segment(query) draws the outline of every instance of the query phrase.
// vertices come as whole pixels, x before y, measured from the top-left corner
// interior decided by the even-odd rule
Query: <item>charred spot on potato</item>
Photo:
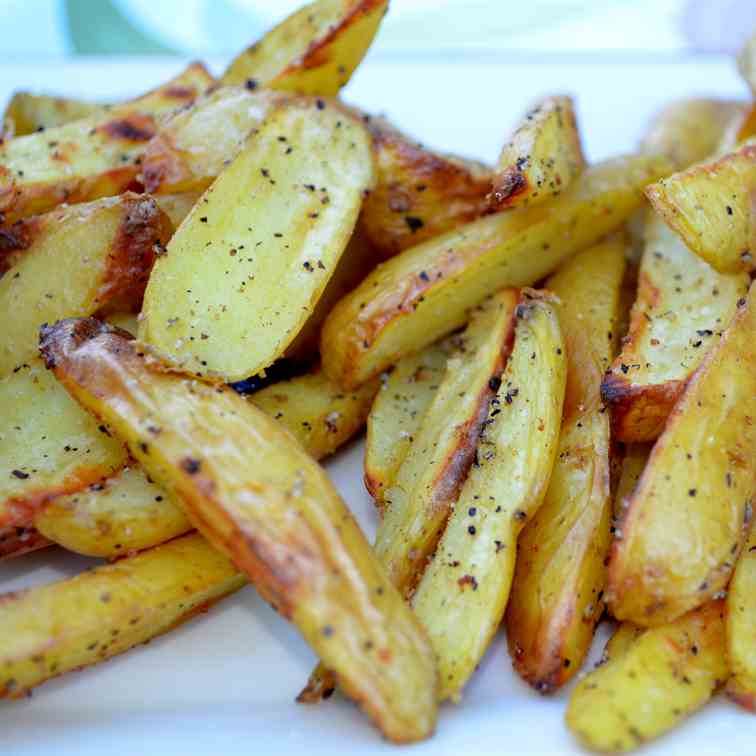
[[[181,462],[181,468],[188,474],[193,475],[199,472],[201,465],[201,461],[197,459],[190,457],[185,457]]]

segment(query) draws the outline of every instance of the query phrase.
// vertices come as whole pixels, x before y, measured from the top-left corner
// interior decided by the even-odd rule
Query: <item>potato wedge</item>
[[[127,441],[131,452],[156,481],[176,494],[194,522],[216,548],[229,555],[277,610],[295,625],[328,666],[336,670],[341,687],[363,706],[388,738],[403,742],[425,737],[433,730],[436,714],[436,672],[431,649],[420,626],[380,566],[358,526],[323,471],[286,430],[230,388],[210,385],[166,371],[123,333],[93,319],[70,319],[44,329],[41,346],[47,365],[78,401],[108,422]]]
[[[108,435],[107,429],[81,409],[42,365],[39,358],[34,358],[0,381],[0,480],[0,530],[31,525],[35,514],[49,501],[60,495],[80,491],[121,469],[127,463],[127,453],[121,443]]]
[[[0,561],[13,558],[49,546],[52,542],[46,538],[32,527],[11,527],[0,530]]]
[[[428,632],[438,659],[440,678],[440,699],[458,700],[465,685],[484,654],[502,620],[510,593],[519,533],[541,503],[546,492],[557,451],[566,379],[565,345],[555,308],[542,299],[525,300],[517,309],[518,317],[513,348],[479,440],[475,463],[457,499],[442,537],[411,601],[416,615]]]
[[[448,359],[453,352],[454,337],[431,345],[419,353],[407,355],[396,366],[381,377],[381,385],[367,419],[367,432],[364,469],[365,485],[381,510],[385,507],[384,493],[393,483],[399,469],[420,429],[424,416],[439,388],[444,376]]]
[[[388,8],[389,0],[317,0],[299,9],[234,59],[223,74],[223,84],[246,85],[250,90],[259,87],[315,95],[335,96],[348,81],[367,51]]]
[[[648,461],[653,444],[628,444],[625,448],[622,460],[619,478],[614,498],[613,514],[616,519],[620,519],[623,514]]]
[[[105,660],[169,631],[179,624],[206,610],[213,603],[243,586],[247,580],[226,558],[197,534],[190,534],[145,552],[49,585],[0,596],[0,633],[4,640],[0,656],[0,698],[20,698],[33,688],[51,678]]]
[[[287,101],[287,96],[266,90],[253,92],[241,87],[220,87],[199,98],[190,108],[177,113],[161,124],[156,134],[146,146],[140,177],[147,191],[157,194],[173,194],[205,190],[240,151],[276,106]]]
[[[500,382],[500,376],[511,348],[519,293],[515,290],[503,290],[484,302],[473,314],[467,328],[456,343],[455,352],[448,358],[444,375],[392,484],[384,493],[385,511],[376,536],[375,551],[393,583],[403,594],[408,595],[414,587],[435,547],[470,467],[475,461],[479,435]]]
[[[636,300],[631,311],[629,332],[623,343],[622,349],[602,383],[602,397],[611,412],[613,435],[622,442],[646,442],[655,440],[662,432],[668,416],[690,377],[703,360],[709,347],[716,343],[734,315],[737,301],[747,293],[750,279],[746,273],[722,274],[689,250],[674,232],[654,212],[647,212],[644,245]]]
[[[365,200],[360,223],[370,241],[386,259],[407,248],[445,232],[482,215],[487,206],[487,197],[491,189],[491,171],[485,167],[432,151],[396,129],[383,119],[365,116],[364,119],[371,133],[376,165],[376,188]]]
[[[0,350],[0,376],[7,375],[37,354],[38,330],[43,323],[74,315],[89,315],[115,304],[119,310],[127,303],[139,303],[155,258],[170,238],[171,224],[150,197],[129,193],[119,196],[59,209],[15,226],[21,248],[25,247],[12,269],[0,279],[0,312],[14,314],[4,322]]]
[[[101,112],[103,105],[73,98],[31,93],[27,91],[19,91],[14,93],[4,112],[3,119],[13,121],[13,137],[23,136],[45,129],[58,126]]]
[[[714,156],[720,156],[733,151],[742,143],[756,136],[756,101],[732,118],[724,132]]]
[[[371,186],[373,175],[368,136],[361,124],[334,105],[326,107],[322,101],[309,100],[281,107],[266,121],[254,140],[230,165],[203,196],[168,244],[167,253],[156,262],[145,294],[139,335],[154,351],[185,371],[228,381],[240,380],[264,370],[286,351],[315,308],[352,234],[364,192]]]
[[[506,286],[532,285],[574,253],[597,242],[604,235],[617,228],[642,201],[641,187],[668,170],[669,165],[665,157],[640,156],[617,159],[587,169],[562,195],[547,203],[483,218],[407,250],[378,267],[361,285],[338,303],[322,327],[321,352],[325,372],[345,387],[357,386],[394,364],[404,355],[418,350],[465,324],[468,311],[488,295]]]
[[[628,621],[618,624],[614,632],[605,645],[599,664],[603,664],[609,661],[615,660],[626,653],[634,644],[640,636],[648,630]]]
[[[516,565],[506,613],[507,637],[514,668],[528,683],[543,693],[553,691],[567,682],[581,667],[604,609],[603,594],[606,583],[606,561],[611,543],[610,440],[609,420],[600,399],[601,378],[614,353],[625,262],[626,241],[621,236],[580,253],[566,262],[547,280],[546,287],[560,299],[555,305],[566,344],[567,362],[567,382],[557,456],[543,502],[522,531],[518,540]]]
[[[584,746],[600,752],[612,753],[629,751],[665,733],[708,702],[727,677],[727,665],[725,655],[724,610],[723,601],[712,601],[669,624],[643,632],[621,652],[580,680],[571,695],[566,714],[567,726]]]
[[[739,704],[752,712],[756,713],[756,528],[752,524],[749,538],[738,560],[733,577],[730,583],[726,603],[726,620],[727,654],[731,676],[727,686],[728,695]]]
[[[756,351],[756,285],[752,285],[748,297],[741,300],[736,315],[720,341],[713,347],[689,382],[654,447],[615,536],[609,568],[608,603],[615,618],[647,626],[669,622],[714,597],[726,586],[748,532],[756,474]]]
[[[50,540],[74,552],[95,557],[114,558],[155,546],[187,532],[193,528],[181,506],[170,493],[154,483],[136,466],[127,467],[117,475],[72,495],[58,497],[44,507],[34,518],[34,524],[38,532]]]
[[[645,191],[654,208],[690,249],[721,273],[750,272],[756,270],[756,139],[752,139],[735,151],[706,163],[700,163],[649,186]]]
[[[564,95],[547,97],[539,101],[525,114],[510,140],[501,151],[488,200],[488,208],[492,213],[509,207],[540,203],[547,199],[558,196],[586,167],[572,98]]]
[[[652,120],[641,143],[641,147],[645,150],[664,153],[673,163],[676,170],[684,170],[692,164],[706,159],[717,150],[726,131],[741,118],[748,108],[747,102],[710,98],[692,98],[674,101],[661,110]]]
[[[276,383],[251,395],[249,401],[283,425],[315,459],[321,459],[333,453],[363,428],[378,387],[377,380],[351,392],[345,392],[322,372],[318,371]]]
[[[737,60],[738,69],[743,77],[750,87],[756,97],[756,32],[754,32],[739,53]]]

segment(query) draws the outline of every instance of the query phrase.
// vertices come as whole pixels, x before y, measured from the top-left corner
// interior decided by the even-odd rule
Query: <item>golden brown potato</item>
[[[436,672],[432,651],[420,626],[383,571],[355,521],[323,471],[284,428],[229,388],[205,384],[166,370],[123,333],[93,319],[70,319],[44,329],[40,348],[48,366],[78,401],[113,426],[148,473],[180,499],[193,522],[215,547],[230,556],[278,611],[295,625],[329,668],[336,670],[341,688],[362,705],[388,738],[403,742],[425,737],[433,730],[436,714]]]
[[[45,506],[34,518],[34,526],[46,538],[72,551],[94,557],[114,558],[161,544],[192,529],[191,525],[182,508],[172,495],[154,483],[135,465],[120,472],[117,476],[101,481],[78,493],[56,498]]]
[[[397,473],[419,431],[425,415],[443,379],[448,358],[453,352],[454,337],[428,347],[419,353],[408,355],[389,371],[381,377],[381,385],[367,419],[367,432],[364,469],[364,478],[366,487],[382,511],[385,504],[384,493],[393,484]]]
[[[139,338],[167,361],[190,373],[228,381],[240,380],[264,370],[286,351],[315,308],[353,232],[364,192],[372,185],[373,175],[368,136],[363,126],[337,106],[325,106],[321,100],[304,100],[279,108],[261,127],[254,141],[232,162],[197,203],[168,244],[167,254],[157,260],[144,296]]]
[[[36,357],[0,381],[0,530],[6,533],[6,528],[30,526],[36,513],[48,502],[61,495],[79,491],[121,469],[127,462],[126,451],[120,442],[109,436],[107,429],[77,405]]]
[[[550,96],[539,101],[525,114],[510,140],[501,151],[488,202],[489,210],[495,212],[508,207],[539,203],[549,198],[557,196],[584,170],[586,164],[583,154],[572,98],[567,96]]]
[[[375,550],[393,583],[405,595],[414,587],[435,547],[470,467],[474,463],[479,436],[500,382],[499,378],[512,345],[515,317],[519,295],[516,290],[503,290],[484,302],[474,312],[466,330],[460,335],[454,351],[448,358],[444,375],[391,486],[384,493],[385,511],[376,536]]]
[[[724,629],[724,607],[722,601],[713,601],[667,625],[645,631],[634,640],[630,637],[623,651],[580,680],[572,692],[566,714],[567,726],[585,747],[601,752],[612,753],[629,751],[665,733],[708,702],[727,677]]]
[[[617,625],[615,630],[605,646],[599,663],[603,664],[609,661],[615,660],[626,653],[634,644],[637,640],[647,629],[629,622],[624,622]]]
[[[731,320],[738,300],[748,292],[749,278],[746,273],[721,274],[689,250],[655,213],[649,211],[646,218],[644,249],[640,269],[637,297],[631,312],[629,332],[623,342],[622,349],[603,381],[602,396],[611,413],[613,435],[622,442],[645,442],[654,440],[662,433],[667,418],[690,377]]]
[[[363,428],[374,397],[378,389],[377,380],[354,391],[346,392],[327,378],[321,370],[276,383],[251,395],[248,400],[283,425],[316,460],[329,456]]]
[[[4,640],[0,654],[0,697],[17,698],[49,679],[112,657],[162,634],[206,609],[216,601],[243,586],[246,580],[227,559],[197,534],[191,534],[137,555],[53,584],[0,596],[0,633]]]
[[[726,586],[748,531],[756,467],[756,342],[756,285],[752,285],[748,297],[741,300],[733,321],[690,380],[653,449],[643,473],[629,501],[615,537],[609,569],[608,604],[615,618],[647,626],[669,622],[712,598]]]
[[[371,243],[387,258],[407,248],[445,232],[482,215],[488,204],[487,197],[491,189],[491,169],[430,150],[396,129],[383,119],[363,116],[370,131],[376,166],[376,186],[364,203],[360,223]]]
[[[756,205],[753,200],[756,195],[756,139],[752,139],[735,151],[706,163],[700,163],[649,186],[644,190],[655,209],[665,221],[682,239],[689,249],[701,257],[717,270],[724,273],[747,272],[756,270]]]
[[[742,101],[707,98],[692,98],[674,101],[661,110],[652,120],[641,143],[642,149],[664,153],[673,163],[676,170],[683,170],[692,164],[705,159],[715,152],[721,143],[724,133],[740,120],[748,108],[748,104]]]
[[[0,530],[0,561],[13,558],[51,545],[51,542],[32,527],[12,527],[14,526]]]
[[[606,583],[606,561],[611,543],[610,444],[609,421],[600,397],[601,377],[609,365],[617,339],[617,324],[625,262],[626,241],[620,237],[593,247],[569,259],[544,285],[559,298],[555,307],[567,347],[567,382],[557,456],[543,502],[519,536],[517,560],[506,615],[507,637],[515,670],[531,685],[541,692],[551,692],[568,681],[581,667],[590,646],[596,626],[604,610],[603,594]]]
[[[261,87],[305,94],[335,96],[348,81],[367,51],[388,8],[388,0],[316,0],[293,13],[256,43],[245,50],[232,61],[221,79],[224,84],[246,85],[251,90]]]
[[[145,150],[140,177],[147,191],[157,194],[173,194],[194,191],[203,192],[223,170],[227,163],[237,155],[276,106],[289,101],[287,96],[266,90],[253,92],[241,87],[219,87],[201,97],[190,107],[175,114],[160,125],[156,134],[149,142]]]
[[[466,323],[468,310],[492,292],[507,286],[532,285],[577,251],[597,242],[601,237],[621,225],[642,200],[642,187],[669,169],[667,158],[656,156],[639,156],[617,159],[586,169],[561,196],[545,203],[483,218],[404,251],[377,268],[363,283],[337,304],[323,325],[321,351],[325,372],[345,387],[360,385],[409,353],[417,351]]]
[[[756,528],[752,524],[749,538],[738,560],[732,580],[729,586],[726,604],[726,620],[727,654],[731,676],[727,688],[728,695],[744,708],[756,713]]]
[[[756,32],[754,32],[749,39],[740,52],[737,59],[738,68],[741,74],[750,87],[756,97]]]
[[[501,622],[506,607],[514,571],[518,534],[543,501],[557,452],[566,378],[565,344],[554,307],[544,299],[526,299],[518,307],[514,345],[478,443],[476,461],[454,505],[453,510],[437,548],[422,577],[412,601],[414,611],[428,632],[440,664],[440,698],[458,700],[462,689],[480,661]]]
[[[3,117],[4,121],[10,119],[13,124],[13,132],[12,136],[17,137],[58,126],[101,112],[103,105],[72,98],[33,93],[25,91],[16,91],[7,105]]]
[[[41,325],[68,316],[93,314],[109,306],[124,310],[124,304],[139,304],[156,255],[169,240],[171,232],[171,224],[151,197],[127,193],[120,196],[57,209],[48,214],[24,221],[13,227],[20,255],[10,251],[11,258],[17,257],[15,264],[0,280],[0,312],[14,314],[4,322],[0,346],[0,376],[7,375],[37,353],[38,332]]]

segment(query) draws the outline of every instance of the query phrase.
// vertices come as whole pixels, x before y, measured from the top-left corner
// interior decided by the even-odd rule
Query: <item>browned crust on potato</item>
[[[341,20],[338,24],[331,27],[326,35],[312,41],[304,54],[281,71],[269,85],[273,85],[278,78],[282,78],[297,70],[302,69],[306,70],[320,67],[331,61],[331,44],[338,38],[351,26],[358,22],[371,13],[377,8],[384,4],[385,0],[363,0],[354,6]]]
[[[476,174],[461,162],[430,151],[379,119],[369,119],[365,121],[372,135],[378,176],[376,186],[363,204],[362,225],[371,243],[387,257],[463,223],[471,221],[483,214],[491,187],[490,175]],[[427,200],[428,195],[437,198],[431,204]]]
[[[53,543],[32,527],[11,527],[0,530],[0,561],[16,557],[48,546]]]
[[[493,187],[487,198],[486,213],[495,213],[514,203],[520,196],[528,192],[531,187],[526,175],[516,167],[511,167],[494,178]]]
[[[34,217],[20,221],[6,227],[0,227],[0,277],[13,265],[19,253],[30,247],[41,224],[38,217]]]
[[[156,256],[167,244],[172,233],[172,225],[153,198],[142,195],[131,194],[123,196],[127,206],[126,213],[118,231],[113,247],[108,256],[106,267],[95,300],[99,308],[118,298],[118,305],[126,309],[129,303],[141,300]]]
[[[173,144],[168,132],[160,132],[151,140],[146,149],[140,178],[147,192],[157,192],[162,184],[168,182],[171,187],[175,186],[192,173],[181,156],[181,151]]]
[[[727,697],[746,710],[756,714],[756,692],[750,691],[746,691],[740,688],[732,678],[726,688]]]

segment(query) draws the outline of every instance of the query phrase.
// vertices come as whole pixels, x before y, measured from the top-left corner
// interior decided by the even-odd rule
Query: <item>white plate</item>
[[[99,666],[45,684],[29,699],[0,706],[0,752],[4,754],[176,754],[189,755],[271,753],[306,754],[395,754],[351,703],[337,697],[314,708],[293,703],[315,660],[294,629],[271,611],[249,587],[203,616],[149,644]],[[578,97],[580,119],[589,158],[596,160],[634,147],[651,113],[670,98],[695,94],[746,95],[729,60],[702,59],[649,63],[589,59],[582,62],[549,59],[545,61],[450,64],[407,61],[367,62],[349,89],[348,98],[369,109],[386,111],[401,125],[436,146],[492,161],[515,118],[534,97],[550,92],[571,92]],[[502,637],[497,638],[458,706],[443,706],[435,738],[412,748],[412,754],[582,754],[563,725],[565,691],[549,699],[538,696],[514,676]],[[138,92],[168,77],[178,66],[167,61],[100,62],[0,65],[0,99],[19,86],[96,97],[111,97]],[[643,750],[643,754],[721,754],[751,756],[756,752],[756,720],[721,698],[670,735]],[[0,590],[24,587],[77,572],[89,561],[49,550],[0,566]],[[362,444],[357,442],[326,465],[337,486],[372,536],[376,519],[361,480]]]

